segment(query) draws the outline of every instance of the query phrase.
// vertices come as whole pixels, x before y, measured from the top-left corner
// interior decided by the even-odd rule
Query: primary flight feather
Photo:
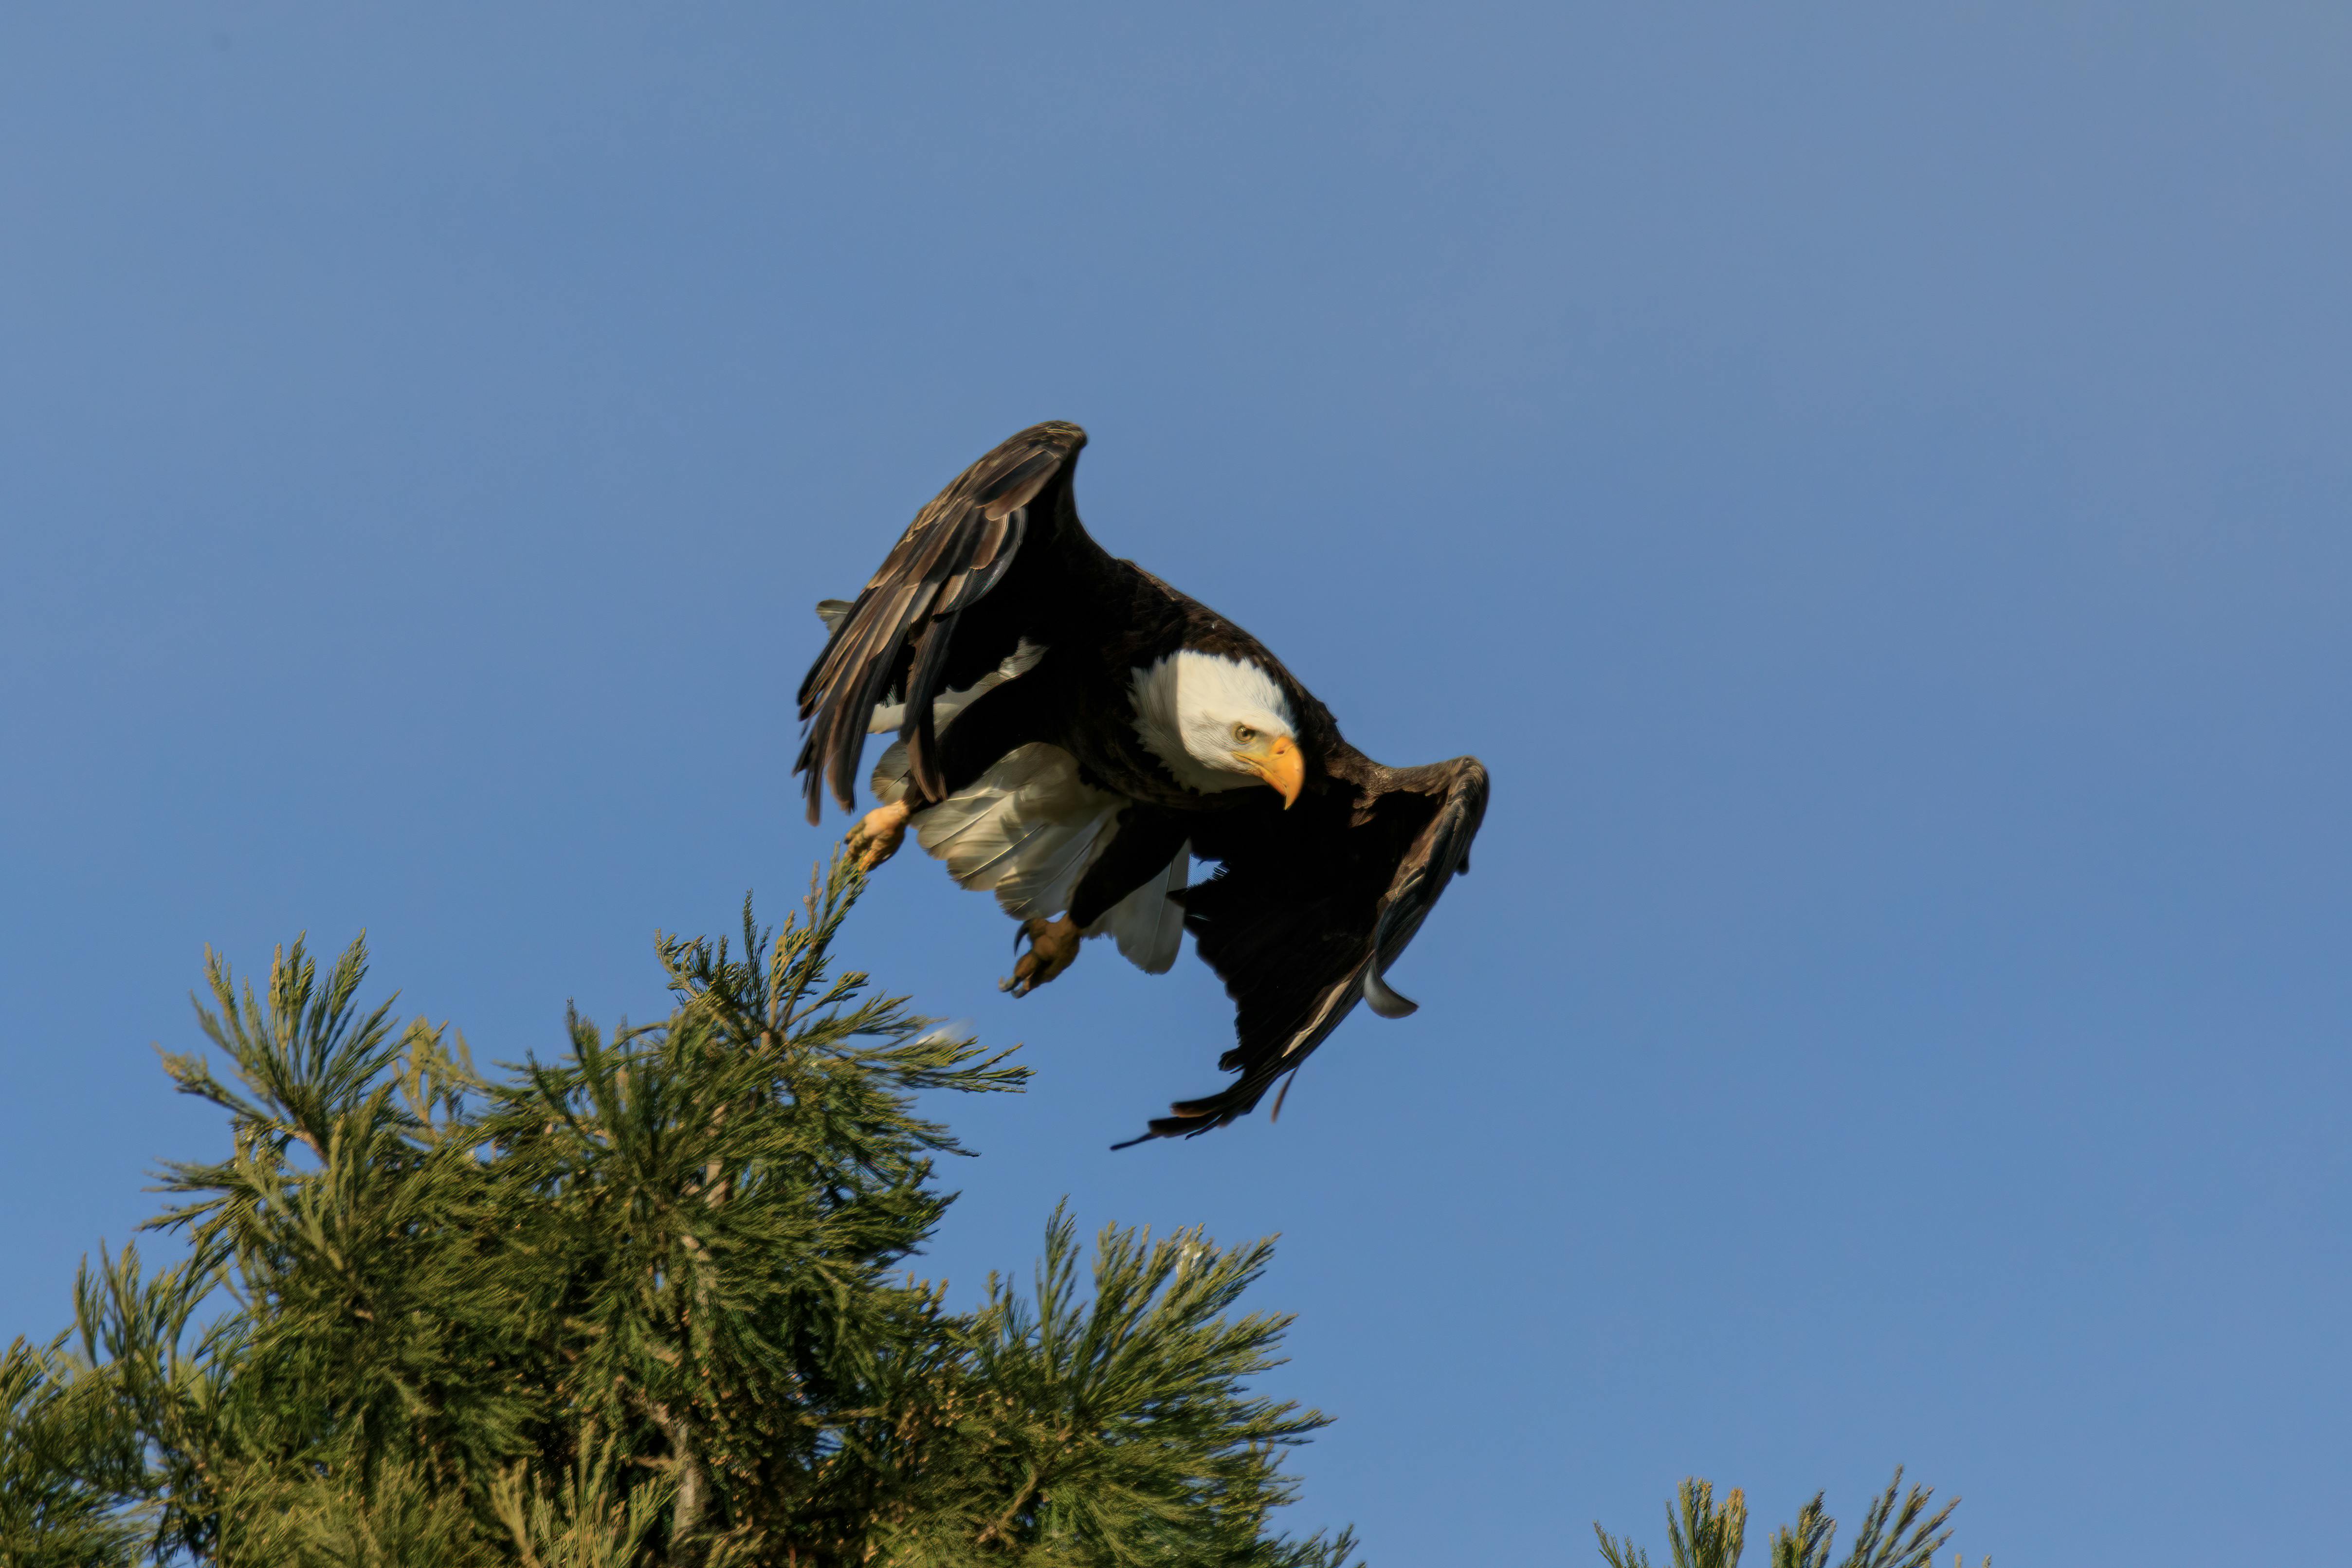
[[[1176,1103],[1139,1139],[1202,1132],[1249,1112],[1276,1079],[1296,1069],[1362,999],[1387,1018],[1414,1010],[1383,978],[1453,877],[1463,872],[1487,800],[1487,773],[1474,757],[1404,769],[1384,767],[1346,743],[1329,712],[1249,633],[1096,543],[1078,521],[1070,483],[1085,431],[1054,421],[1018,433],[976,462],[920,511],[856,600],[820,605],[832,635],[798,690],[805,737],[797,763],[814,823],[827,787],[845,810],[867,735],[896,732],[868,782],[879,802],[851,834],[869,868],[895,852],[908,831],[965,887],[993,890],[1029,943],[1004,987],[1023,995],[1066,970],[1085,936],[1108,935],[1139,968],[1165,973],[1187,930],[1236,1005],[1236,1042],[1219,1065],[1241,1076],[1217,1094]],[[1220,863],[1207,881],[1187,886],[1192,857]]]

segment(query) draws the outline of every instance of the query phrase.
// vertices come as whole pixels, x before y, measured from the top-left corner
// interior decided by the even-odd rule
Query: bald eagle
[[[1363,1000],[1383,1018],[1414,1011],[1383,979],[1453,876],[1465,872],[1488,795],[1486,770],[1473,757],[1401,770],[1377,763],[1346,742],[1328,710],[1250,634],[1096,542],[1079,523],[1071,477],[1087,435],[1075,424],[1048,421],[1017,434],[978,460],[922,509],[856,601],[821,604],[831,635],[797,693],[806,735],[797,761],[813,824],[827,787],[846,811],[866,735],[896,732],[868,781],[877,801],[849,836],[869,870],[897,850],[907,830],[966,888],[993,890],[1029,945],[1003,987],[1023,995],[1066,970],[1085,936],[1106,936],[1147,973],[1166,973],[1187,930],[1236,1005],[1236,1042],[1219,1065],[1241,1077],[1216,1094],[1176,1103],[1135,1141],[1209,1131],[1248,1112]],[[1187,886],[1194,856],[1221,866],[1206,881]]]

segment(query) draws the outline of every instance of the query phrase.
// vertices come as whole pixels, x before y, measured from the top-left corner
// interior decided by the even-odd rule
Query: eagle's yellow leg
[[[1052,920],[1034,918],[1023,922],[1020,932],[1030,940],[1030,951],[1018,958],[1013,976],[1000,983],[1000,988],[1020,996],[1055,978],[1069,967],[1077,954],[1082,934],[1075,921],[1066,917]]]
[[[901,846],[913,808],[904,799],[869,811],[845,838],[861,871],[870,872],[892,857]]]

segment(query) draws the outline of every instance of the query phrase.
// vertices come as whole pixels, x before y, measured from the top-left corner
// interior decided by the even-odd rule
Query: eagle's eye
[[[1246,724],[1236,724],[1234,728],[1234,737],[1237,743],[1246,743],[1255,739],[1256,731]]]

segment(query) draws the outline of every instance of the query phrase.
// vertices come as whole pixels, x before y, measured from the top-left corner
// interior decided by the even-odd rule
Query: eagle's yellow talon
[[[1030,940],[1030,950],[1017,960],[1013,976],[1000,983],[1000,988],[1020,996],[1057,977],[1074,963],[1083,936],[1075,921],[1066,917],[1054,920],[1035,918],[1024,921],[1019,931]]]
[[[904,799],[878,807],[866,815],[845,837],[849,847],[856,855],[859,870],[870,872],[892,857],[902,844],[912,808]]]

